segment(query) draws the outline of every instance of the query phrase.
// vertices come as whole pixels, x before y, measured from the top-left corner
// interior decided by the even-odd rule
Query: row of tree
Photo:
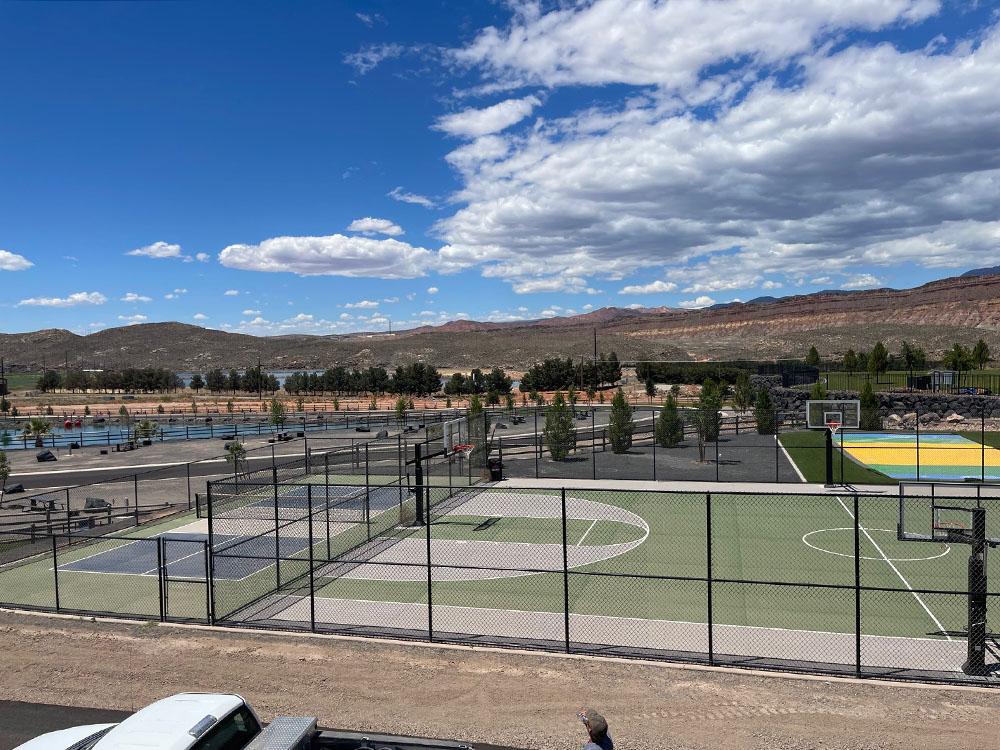
[[[521,379],[520,388],[522,392],[530,392],[564,390],[574,387],[584,390],[590,390],[616,384],[622,377],[621,365],[615,351],[608,355],[603,354],[596,360],[587,360],[576,362],[572,359],[550,358],[531,366]]]
[[[475,368],[467,375],[456,372],[446,381],[443,391],[447,395],[466,395],[491,393],[499,395],[511,393],[512,379],[500,368],[494,368],[488,373],[484,374],[481,369]]]
[[[715,380],[707,379],[703,384],[699,398],[694,408],[681,411],[674,392],[668,395],[656,419],[653,438],[657,445],[664,448],[676,448],[685,438],[685,425],[690,426],[698,444],[700,461],[704,461],[706,445],[718,439],[722,424],[721,410],[727,390]],[[566,398],[561,391],[557,391],[547,411],[543,439],[553,460],[563,460],[576,448],[577,436],[571,400]],[[752,409],[759,434],[774,434],[778,425],[769,389],[763,387],[755,390],[750,386],[749,375],[744,373],[729,393],[737,410],[744,411]],[[607,430],[607,439],[613,453],[627,453],[632,447],[635,428],[634,411],[623,390],[619,387],[613,397]]]
[[[926,370],[929,366],[929,358],[923,349],[906,341],[902,342],[898,353],[890,353],[885,345],[879,340],[870,351],[849,349],[843,356],[839,366],[848,373],[867,372],[874,376],[893,370],[911,372]],[[981,337],[972,348],[957,343],[942,356],[941,365],[946,369],[964,372],[977,368],[984,369],[992,357],[988,344]],[[818,367],[823,366],[828,368],[839,363],[823,362],[816,347],[811,346],[805,358],[805,364]]]
[[[381,367],[371,367],[361,370],[338,367],[327,369],[323,374],[301,372],[293,373],[285,380],[285,390],[291,393],[367,393],[380,395],[385,393],[424,396],[441,391],[441,378],[437,369],[433,366],[418,362],[396,367],[392,373]]]
[[[163,393],[184,388],[184,383],[175,372],[160,368],[128,368],[120,371],[110,370],[91,372],[80,370],[69,370],[64,374],[56,370],[46,370],[38,379],[36,386],[42,393],[63,389],[74,392],[92,390],[107,392]]]

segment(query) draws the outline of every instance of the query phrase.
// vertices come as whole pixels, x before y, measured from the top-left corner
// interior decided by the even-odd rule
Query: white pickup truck
[[[344,732],[318,729],[315,717],[279,717],[266,726],[241,696],[228,694],[181,693],[158,701],[144,708],[117,724],[101,724],[80,726],[44,734],[19,746],[16,750],[475,750],[472,746],[454,742],[365,733]]]

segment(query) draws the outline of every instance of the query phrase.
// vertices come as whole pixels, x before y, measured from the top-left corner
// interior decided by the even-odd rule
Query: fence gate
[[[158,537],[160,562],[161,618],[168,621],[191,622],[208,622],[210,594],[208,576],[208,541],[203,539],[173,538],[168,535]]]

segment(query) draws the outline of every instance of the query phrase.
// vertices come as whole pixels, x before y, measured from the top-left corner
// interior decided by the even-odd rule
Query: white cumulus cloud
[[[148,317],[146,315],[138,314],[127,316],[119,315],[117,320],[124,322],[129,325],[136,325],[148,321]]]
[[[347,231],[358,232],[362,234],[369,235],[380,234],[390,236],[396,236],[404,234],[404,230],[398,225],[390,220],[381,218],[369,217],[356,219],[347,227]]]
[[[158,241],[154,243],[128,251],[125,255],[132,256],[145,257],[161,259],[179,259],[189,263],[192,259],[191,257],[182,253],[182,249],[179,244],[169,243],[162,241]]]
[[[622,288],[618,293],[624,295],[647,294],[668,293],[677,290],[677,284],[672,282],[668,282],[661,280],[657,280],[644,285],[629,285]]]
[[[233,289],[229,289],[224,292],[224,296],[237,296],[240,294],[239,290]]]
[[[404,190],[401,186],[397,186],[390,191],[387,196],[397,201],[407,203],[418,205],[427,208],[433,208],[436,204],[432,199],[426,196]]]
[[[153,301],[151,297],[132,292],[128,292],[119,300],[128,303],[144,303]]]
[[[289,236],[272,238],[255,245],[231,245],[222,250],[218,258],[223,266],[244,270],[276,272],[292,272],[303,276],[322,275],[353,277],[398,278],[413,278],[425,275],[427,269],[436,263],[436,255],[429,250],[393,239],[378,239],[336,234],[329,236]]]
[[[35,297],[23,299],[17,303],[17,306],[30,306],[53,307],[63,308],[84,305],[98,305],[105,304],[107,300],[106,296],[98,292],[77,292],[64,297]]]
[[[203,313],[199,312],[193,315],[193,319],[196,320],[200,321],[207,320],[209,316]]]
[[[681,301],[678,305],[682,308],[689,309],[698,309],[710,306],[716,304],[716,300],[706,295],[701,295],[694,299]]]
[[[25,270],[33,266],[33,263],[23,256],[6,250],[0,249],[0,270],[5,271],[18,271]]]
[[[379,302],[371,300],[360,300],[359,302],[347,303],[343,306],[348,309],[374,309],[379,307]]]
[[[517,99],[508,99],[488,107],[480,109],[472,108],[440,117],[435,124],[435,128],[452,135],[469,138],[477,138],[481,136],[499,132],[519,122],[530,115],[541,102],[538,97],[532,95]]]

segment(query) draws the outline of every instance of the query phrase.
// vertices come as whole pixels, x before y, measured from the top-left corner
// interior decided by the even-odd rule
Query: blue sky
[[[741,2],[614,0],[573,3],[465,2],[190,3],[0,3],[0,331],[61,327],[83,333],[129,323],[173,320],[259,334],[385,330],[460,318],[514,320],[629,305],[684,307],[833,288],[904,287],[1000,261],[1000,21],[997,3],[923,0],[748,0]]]

